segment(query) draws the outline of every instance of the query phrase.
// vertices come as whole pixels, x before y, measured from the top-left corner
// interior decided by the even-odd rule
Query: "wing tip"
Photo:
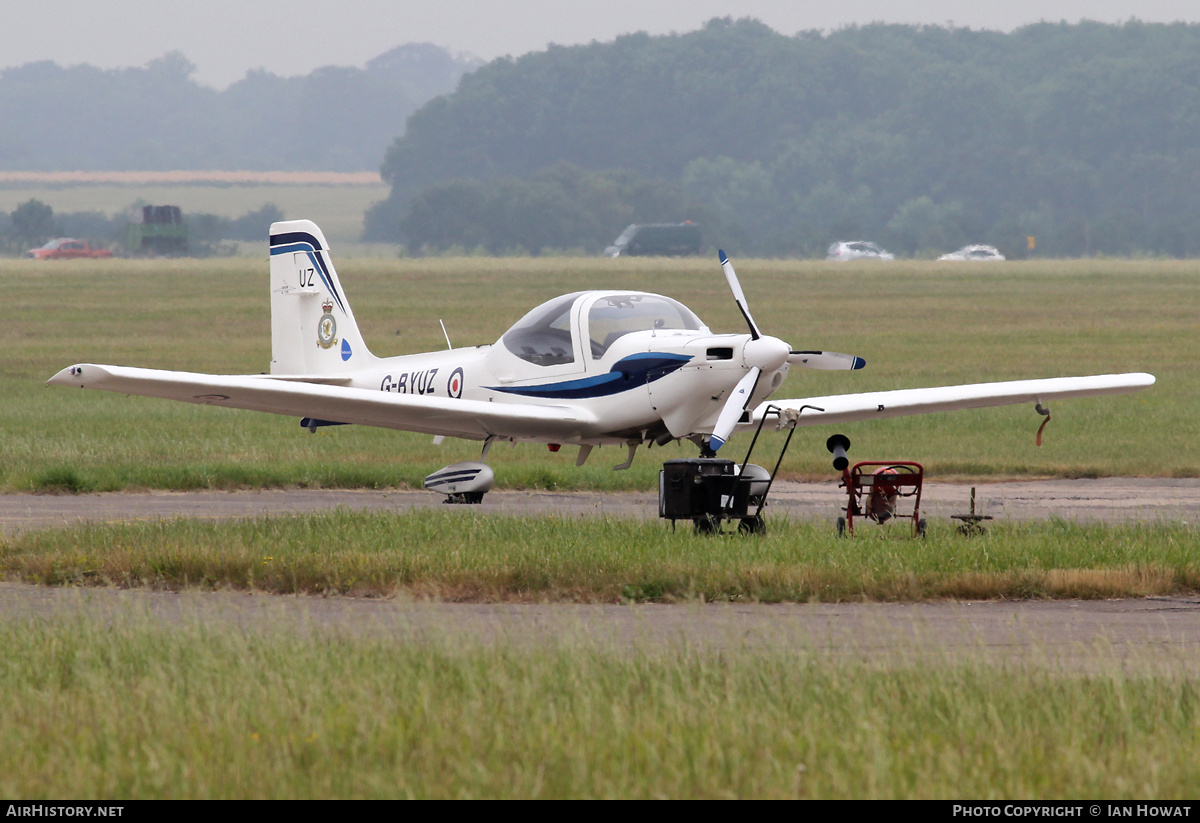
[[[46,381],[45,385],[50,386],[65,386],[84,385],[84,364],[76,364],[63,369],[56,373]]]
[[[1115,378],[1120,381],[1120,387],[1128,391],[1135,391],[1150,387],[1156,383],[1156,377],[1152,374],[1141,372],[1134,372],[1115,375],[1110,375],[1105,377]]]

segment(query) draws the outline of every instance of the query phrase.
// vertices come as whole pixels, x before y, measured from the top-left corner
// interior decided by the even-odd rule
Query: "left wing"
[[[81,363],[62,370],[47,381],[47,385],[75,386],[203,404],[275,413],[342,423],[351,423],[479,440],[490,436],[511,437],[548,437],[571,438],[596,422],[591,412],[571,405],[540,405],[421,396],[279,379],[264,375],[217,375]]]
[[[1022,403],[1044,404],[1061,399],[1128,393],[1148,387],[1155,382],[1154,376],[1146,373],[1121,374],[1039,379],[838,395],[796,399],[770,400],[755,408],[747,425],[758,425],[770,406],[796,411],[807,405],[797,420],[797,425],[814,425],[857,421]]]

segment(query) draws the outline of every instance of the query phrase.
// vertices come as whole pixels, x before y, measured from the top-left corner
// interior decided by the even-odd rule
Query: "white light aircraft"
[[[1133,392],[1154,384],[1153,375],[1136,373],[1041,379],[764,401],[780,388],[790,368],[857,369],[866,364],[861,357],[831,352],[794,350],[783,341],[759,331],[730,261],[721,253],[721,265],[749,333],[715,334],[685,305],[659,294],[624,291],[584,291],[557,297],[528,312],[493,345],[384,358],[374,356],[364,343],[319,228],[308,220],[273,223],[270,232],[270,281],[272,360],[269,375],[218,375],[92,364],[72,365],[50,378],[48,385],[80,387],[296,416],[312,431],[323,425],[358,424],[484,441],[480,462],[457,463],[427,477],[425,486],[453,497],[467,491],[477,499],[492,486],[492,471],[483,461],[496,440],[579,446],[576,464],[582,466],[596,445],[625,445],[629,454],[618,470],[630,466],[637,446],[688,439],[711,457],[738,428],[750,428],[772,413],[804,426],[1021,403],[1044,404],[1061,399]]]

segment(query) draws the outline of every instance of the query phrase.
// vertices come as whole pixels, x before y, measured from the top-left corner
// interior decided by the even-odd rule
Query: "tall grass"
[[[1151,679],[1123,673],[1115,663],[1087,676],[1057,670],[979,664],[879,667],[799,649],[762,652],[737,646],[715,653],[678,645],[638,650],[590,639],[566,626],[558,638],[536,648],[505,641],[485,644],[457,637],[415,636],[400,630],[336,630],[285,626],[268,616],[251,626],[196,621],[186,611],[175,626],[122,610],[106,621],[72,617],[0,625],[0,794],[11,799],[107,798],[788,798],[1157,799],[1193,797],[1200,773],[1195,751],[1200,725],[1197,681],[1179,672]]]
[[[941,598],[1105,598],[1200,591],[1197,527],[1179,523],[1092,526],[1063,522],[995,525],[982,537],[963,539],[947,524],[932,524],[926,540],[912,540],[907,525],[863,530],[853,539],[836,538],[831,524],[772,520],[766,537],[703,537],[656,522],[615,519],[541,517],[492,519],[465,512],[362,513],[339,510],[328,514],[216,523],[190,520],[94,525],[35,532],[0,540],[0,576],[47,585],[109,585],[171,589],[241,589],[275,593],[412,597],[476,602],[789,601],[923,600]]]
[[[937,478],[1137,475],[1194,477],[1200,474],[1200,332],[1200,278],[1195,261],[1038,261],[985,267],[927,262],[869,266],[750,260],[736,262],[758,324],[797,347],[855,352],[867,358],[867,369],[851,373],[795,369],[777,395],[795,397],[990,380],[1142,370],[1158,375],[1156,386],[1134,395],[1057,403],[1041,449],[1033,444],[1040,417],[1027,407],[1011,407],[850,424],[838,428],[855,442],[850,454],[866,459],[918,459]],[[319,486],[412,486],[441,465],[479,456],[479,443],[450,440],[438,447],[426,436],[347,426],[310,435],[288,418],[99,393],[42,388],[45,379],[68,364],[86,361],[221,373],[258,373],[270,360],[266,250],[261,260],[95,261],[0,261],[7,320],[0,328],[0,488],[8,491]],[[493,342],[529,308],[560,293],[596,287],[653,289],[689,304],[718,332],[745,328],[714,260],[442,258],[397,260],[339,259],[342,280],[373,352],[389,355],[443,348],[441,318],[456,346]],[[631,472],[613,473],[608,468],[625,459],[623,449],[599,450],[583,470],[575,469],[572,448],[555,455],[533,445],[493,449],[491,459],[502,487],[652,489],[660,460],[695,454],[691,445],[640,452]],[[828,477],[827,426],[800,432],[782,468],[787,477]],[[771,431],[758,455],[769,463],[783,439]],[[749,438],[740,434],[727,449],[739,455]]]

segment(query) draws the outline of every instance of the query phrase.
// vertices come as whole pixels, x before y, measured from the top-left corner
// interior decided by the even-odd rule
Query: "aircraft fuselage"
[[[370,367],[347,376],[349,387],[420,396],[548,406],[584,406],[603,425],[584,425],[578,438],[556,436],[512,438],[537,442],[564,442],[593,445],[639,443],[665,436],[682,437],[712,424],[726,399],[731,384],[744,372],[742,352],[750,335],[740,334],[715,335],[702,331],[647,331],[626,333],[600,356],[554,366],[532,376],[528,364],[521,364],[521,376],[502,344],[450,349],[445,351],[376,359]],[[752,402],[760,402],[784,381],[787,365],[761,380]],[[697,385],[708,385],[710,390],[697,393]]]

